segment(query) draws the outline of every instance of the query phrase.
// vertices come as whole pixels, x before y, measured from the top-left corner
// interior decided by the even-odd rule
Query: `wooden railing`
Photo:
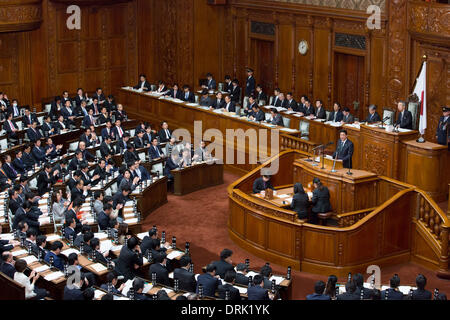
[[[449,235],[450,223],[448,217],[428,194],[419,189],[415,189],[418,195],[419,203],[417,222],[429,235],[428,240],[433,242],[432,244],[439,249],[439,268],[438,275],[446,278],[450,276],[449,271]]]
[[[307,140],[284,134],[280,134],[280,146],[281,150],[293,149],[311,154],[313,153],[312,149],[317,146],[317,144],[313,142]]]
[[[351,212],[336,215],[336,216],[338,220],[338,226],[341,227],[348,227],[356,223],[363,218],[376,209],[375,207]]]

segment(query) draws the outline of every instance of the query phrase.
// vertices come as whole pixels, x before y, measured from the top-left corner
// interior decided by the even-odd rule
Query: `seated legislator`
[[[253,285],[248,288],[247,292],[248,300],[273,300],[274,298],[273,294],[268,292],[268,290],[264,288],[264,281],[263,276],[262,276],[258,274],[253,279]]]
[[[293,100],[293,96],[292,92],[288,92],[286,96],[287,99],[286,106],[284,107],[288,108],[288,111],[293,111],[297,112],[301,111],[297,102],[296,102],[294,98]]]
[[[204,273],[199,275],[197,279],[197,285],[196,292],[198,295],[199,291],[200,284],[203,288],[203,292],[204,296],[214,297],[217,289],[221,282],[218,275],[216,275],[216,266],[212,264],[210,264],[206,266],[206,272]]]
[[[200,106],[204,106],[209,107],[212,105],[212,101],[209,96],[208,90],[207,89],[203,89],[203,92],[202,90],[201,95],[202,95],[199,102]]]
[[[178,279],[179,283],[179,289],[182,290],[190,292],[195,292],[197,282],[196,281],[194,273],[190,272],[189,270],[192,262],[191,258],[187,255],[185,255],[180,258],[179,262],[180,264],[180,268],[178,268],[174,269],[174,279]]]
[[[340,294],[339,293],[336,297],[337,300],[360,300],[360,296],[359,296],[355,294],[356,288],[356,286],[354,282],[353,281],[349,281],[345,284],[345,288],[346,290],[344,293]]]
[[[350,114],[350,109],[348,107],[344,107],[343,110],[343,116],[342,123],[346,123],[351,124],[354,122],[354,118],[353,115]]]
[[[275,88],[274,91],[274,95],[270,97],[269,105],[277,107],[279,107],[281,106],[281,102],[279,100],[279,95],[281,92],[282,91],[278,88]]]
[[[252,111],[249,111],[248,116],[249,119],[255,121],[260,122],[265,120],[265,113],[261,110],[260,110],[259,106],[255,103],[252,108]]]
[[[15,123],[12,121],[13,117],[13,115],[14,114],[10,113],[7,115],[7,119],[3,124],[3,129],[6,131],[8,138],[13,139],[18,139],[17,132],[19,130]]]
[[[402,101],[398,102],[398,112],[399,112],[397,120],[394,125],[401,127],[400,128],[413,130],[412,129],[412,115],[410,111],[406,110],[406,103],[407,102]]]
[[[42,135],[37,127],[38,124],[35,120],[27,130],[26,132],[29,140],[32,142],[34,142],[42,138]]]
[[[168,92],[169,91],[164,82],[165,81],[160,80],[159,82],[158,80],[158,87],[156,91],[157,93],[161,93],[164,94]]]
[[[164,120],[161,124],[161,128],[158,133],[160,139],[160,143],[164,143],[169,142],[169,141],[172,136],[172,132],[168,127],[168,123],[165,121]]]
[[[184,148],[181,154],[181,158],[179,163],[180,167],[185,168],[191,165],[192,163],[191,153],[191,149],[189,148]]]
[[[312,106],[310,101],[307,99],[305,99],[305,101],[303,111],[300,112],[300,115],[307,116],[314,116],[315,114],[315,110],[314,106]]]
[[[314,293],[312,294],[307,295],[306,300],[331,300],[330,296],[325,294],[324,295],[325,288],[325,284],[324,282],[320,280],[315,283],[314,289]]]
[[[312,212],[313,213],[312,218],[312,223],[317,223],[317,213],[324,213],[328,212],[332,210],[330,200],[330,194],[328,188],[324,186],[318,178],[314,178],[313,181],[314,188],[312,200],[313,205]]]
[[[271,183],[270,178],[271,177],[267,175],[263,175],[263,176],[258,178],[254,181],[253,188],[253,193],[256,194],[261,193],[259,192],[264,191],[269,188],[270,189],[274,190],[274,188]]]
[[[267,122],[269,122],[274,125],[280,126],[284,126],[283,118],[282,117],[280,113],[279,113],[277,109],[271,109],[271,119]]]
[[[168,274],[169,274],[168,270],[166,266],[167,259],[166,258],[166,253],[162,252],[158,252],[160,253],[156,253],[153,257],[154,263],[150,265],[149,272],[149,279],[152,279],[152,274],[155,273],[156,275],[156,282],[163,285],[170,286],[170,280]]]
[[[396,273],[390,280],[390,286],[388,289],[381,291],[381,300],[403,300],[404,296],[403,294],[398,288],[400,285],[400,279],[399,277]]]
[[[207,73],[206,75],[207,79],[206,83],[203,86],[202,84],[202,88],[209,90],[216,90],[217,84],[216,86],[216,81],[214,79],[212,74],[211,73]]]
[[[260,84],[259,83],[256,87],[256,89],[255,96],[258,104],[262,103],[260,102],[262,101],[267,105],[268,103],[267,96],[263,91],[262,85]]]
[[[117,123],[117,120],[123,121],[127,119],[127,113],[124,109],[123,111],[123,105],[119,103],[118,105],[117,103],[117,110],[115,110],[115,119]]]
[[[333,158],[344,161],[343,162],[343,167],[346,168],[352,168],[352,158],[354,150],[354,146],[352,142],[347,138],[347,132],[345,129],[341,129],[343,130],[340,130],[340,140],[338,141],[336,150],[333,154]]]
[[[183,93],[180,89],[178,84],[176,83],[175,83],[172,88],[166,95],[172,98],[183,100]]]
[[[323,104],[322,100],[316,100],[316,104],[315,117],[317,119],[326,119],[326,112],[324,106],[323,108]]]
[[[240,301],[241,299],[240,293],[238,289],[234,287],[236,275],[236,273],[234,270],[230,270],[225,273],[224,279],[221,285],[218,286],[218,294],[220,299],[225,299],[227,289],[229,292],[229,300],[234,301]]]
[[[137,85],[132,88],[139,90],[140,89],[145,92],[150,91],[151,87],[149,83],[147,82],[145,74],[141,74],[139,77],[139,81]]]
[[[373,104],[372,104],[370,105],[369,106],[369,113],[367,117],[364,121],[368,123],[372,123],[381,121],[381,119],[377,111],[376,112],[377,106]]]
[[[158,142],[157,138],[153,138],[152,140],[152,144],[149,149],[149,157],[151,160],[158,159],[164,157],[164,154],[160,148],[159,144],[158,146]]]
[[[172,174],[171,175],[171,170],[174,170],[180,167],[179,164],[179,155],[175,152],[174,152],[167,158],[165,167],[164,168],[164,175],[169,179],[167,180],[172,181],[174,178]]]
[[[329,121],[338,122],[342,121],[343,117],[343,113],[342,113],[340,104],[337,102],[336,101],[333,105],[333,109],[332,113],[331,111],[327,120]]]
[[[210,104],[211,109],[223,109],[225,104],[225,99],[224,101],[223,96],[221,92],[218,92],[216,95],[216,99],[213,100],[211,106]]]
[[[224,108],[223,106],[224,111],[229,112],[236,112],[236,110],[235,103],[232,101],[230,96],[228,95],[226,96],[225,97],[225,101]]]
[[[22,119],[24,127],[28,127],[29,128],[32,124],[34,122],[38,122],[37,119],[36,115],[33,113],[31,113],[29,109],[25,109],[25,114]]]
[[[227,249],[223,249],[220,254],[220,260],[212,262],[212,263],[216,268],[216,275],[220,276],[220,278],[224,279],[226,271],[230,271],[234,270],[231,257],[233,253],[231,250]]]
[[[412,292],[412,300],[431,300],[432,295],[430,291],[426,290],[425,288],[427,281],[426,277],[424,275],[420,274],[416,277],[416,283],[417,289]]]
[[[123,276],[125,281],[127,280],[134,279],[137,275],[138,270],[143,264],[143,259],[139,243],[136,237],[132,237],[127,241],[127,245],[122,247],[116,264],[115,269],[119,274]]]
[[[307,217],[308,212],[309,200],[308,196],[304,190],[303,185],[300,183],[295,183],[294,188],[294,195],[292,199],[291,205],[291,209],[296,212],[297,212],[298,218],[299,219],[306,219]]]
[[[190,87],[188,85],[184,85],[183,88],[182,100],[187,102],[190,103],[195,103],[195,98],[194,93],[190,91]]]

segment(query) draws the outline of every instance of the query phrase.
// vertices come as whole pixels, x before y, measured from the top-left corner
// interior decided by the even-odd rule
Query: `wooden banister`
[[[312,149],[317,146],[317,144],[313,142],[286,134],[280,134],[280,144],[281,150],[293,149],[296,150],[304,152],[309,154],[313,154]]]
[[[338,222],[339,227],[346,227],[350,226],[354,224],[371,212],[377,208],[375,207],[371,208],[369,208],[340,214],[336,215]]]

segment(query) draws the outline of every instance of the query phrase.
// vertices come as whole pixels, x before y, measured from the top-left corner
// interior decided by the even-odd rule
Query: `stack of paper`
[[[41,217],[43,218],[39,218],[39,222],[41,225],[46,224],[50,224],[50,217]]]
[[[100,233],[94,233],[94,237],[99,239],[100,240],[107,239],[108,235],[107,234],[103,232],[98,232]]]
[[[273,276],[269,279],[270,281],[275,280],[276,285],[278,285],[286,278],[279,276]]]
[[[49,241],[53,241],[61,239],[61,236],[57,235],[49,235],[46,240]]]
[[[148,232],[143,232],[138,234],[137,233],[137,237],[141,240],[144,240],[142,239],[146,236],[148,236]]]
[[[23,249],[24,250],[20,250],[14,251],[12,253],[13,257],[20,256],[28,253],[28,251]]]
[[[81,253],[77,250],[72,248],[68,248],[70,249],[67,249],[63,251],[61,251],[61,255],[62,254],[67,257],[72,253],[76,253],[78,255]]]
[[[48,281],[52,281],[65,276],[64,275],[61,271],[57,271],[55,272],[50,273],[43,278]]]
[[[138,218],[134,218],[130,219],[124,220],[125,223],[130,224],[136,223],[138,222]]]
[[[110,251],[113,246],[112,241],[110,240],[104,240],[106,241],[101,241],[100,244],[100,252],[105,253],[109,251]]]
[[[180,251],[175,250],[173,251],[167,255],[167,259],[171,260],[183,255],[185,253]]]
[[[153,287],[154,286],[150,283],[145,283],[142,293],[143,292],[144,294],[150,291]]]
[[[3,240],[13,240],[14,238],[14,234],[10,233],[5,233],[7,234],[0,234],[0,239]]]
[[[33,263],[38,261],[38,259],[33,255],[29,255],[31,256],[28,256],[24,258],[21,258],[26,261],[27,265],[29,265]]]
[[[96,271],[98,273],[102,272],[107,270],[107,266],[106,268],[103,264],[99,263],[96,263],[89,266]]]
[[[247,292],[247,288],[245,287],[238,286],[234,286],[234,288],[238,289],[241,295],[242,294],[246,294]]]
[[[43,265],[39,267],[34,269],[35,272],[40,273],[45,271],[51,268],[47,265]]]
[[[123,290],[122,289],[122,294],[126,296],[129,290],[132,286],[133,284],[133,280],[135,279],[129,279],[125,284]]]
[[[105,295],[105,292],[104,292],[100,290],[95,290],[94,293],[94,298],[95,300],[99,300],[101,297]]]
[[[252,276],[253,278],[257,275],[260,274],[253,271],[249,271],[246,275],[248,277]]]

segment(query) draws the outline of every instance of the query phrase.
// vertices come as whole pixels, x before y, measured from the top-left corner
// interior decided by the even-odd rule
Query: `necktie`
[[[12,164],[8,164],[9,166],[12,170],[15,176],[17,174],[15,170],[11,165]]]
[[[91,115],[90,118],[91,124],[94,124],[93,117]]]
[[[166,132],[167,139],[170,139],[170,134],[168,130],[166,128],[165,132]]]
[[[19,112],[18,111],[17,106],[14,106],[14,116],[18,116]]]
[[[11,128],[12,132],[15,132],[15,127],[12,122],[12,121],[9,120],[9,124]]]
[[[158,155],[159,157],[160,155],[158,148],[156,146],[154,147]]]
[[[118,127],[119,135],[121,138],[123,134],[122,128],[121,130],[121,127]]]

